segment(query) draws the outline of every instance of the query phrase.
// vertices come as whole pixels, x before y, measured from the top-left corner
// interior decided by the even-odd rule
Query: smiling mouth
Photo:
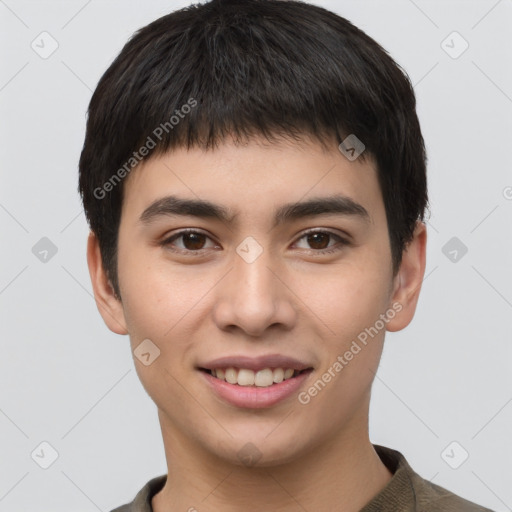
[[[248,387],[269,387],[287,380],[292,379],[302,374],[311,372],[314,368],[309,368],[302,370],[296,370],[289,368],[266,368],[258,371],[254,371],[250,369],[229,367],[227,368],[219,368],[211,369],[200,368],[200,370],[220,380],[233,385]]]

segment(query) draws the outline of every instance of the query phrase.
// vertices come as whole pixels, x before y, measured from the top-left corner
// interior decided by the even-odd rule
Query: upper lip
[[[211,370],[215,369],[232,367],[237,368],[250,369],[254,371],[258,371],[267,368],[290,368],[299,371],[313,367],[309,364],[293,358],[278,354],[271,354],[254,357],[242,356],[227,356],[218,358],[199,365],[199,368]]]

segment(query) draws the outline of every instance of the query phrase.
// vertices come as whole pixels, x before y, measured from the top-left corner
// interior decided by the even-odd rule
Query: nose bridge
[[[216,321],[220,327],[237,326],[251,335],[259,335],[268,327],[275,324],[283,324],[289,328],[295,317],[295,312],[285,288],[275,274],[276,270],[270,270],[277,266],[272,257],[271,253],[253,239],[245,240],[238,246],[234,255],[232,269],[224,286],[220,288],[217,298],[216,315]]]
[[[242,244],[237,248],[237,254],[234,260],[233,277],[235,281],[237,302],[247,313],[264,316],[269,314],[275,307],[275,300],[276,286],[274,274],[270,271],[271,259],[269,251],[252,246],[250,242],[246,245]],[[244,252],[248,246],[249,250]]]

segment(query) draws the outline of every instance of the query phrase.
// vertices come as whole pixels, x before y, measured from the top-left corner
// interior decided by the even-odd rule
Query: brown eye
[[[342,250],[344,246],[351,245],[348,241],[339,235],[329,231],[322,230],[308,231],[301,236],[296,244],[301,249],[306,249],[313,253],[324,254],[331,253]]]
[[[216,247],[219,247],[205,234],[195,230],[185,230],[177,233],[169,237],[160,243],[162,246],[172,251],[184,253],[190,253],[199,252],[205,249]],[[207,245],[209,240],[211,242],[210,246]]]
[[[328,247],[329,241],[332,235],[325,233],[318,232],[307,235],[307,240],[309,245],[314,249],[324,249]]]
[[[198,250],[203,248],[205,242],[206,236],[200,233],[188,233],[181,235],[183,242],[184,247],[189,250]]]

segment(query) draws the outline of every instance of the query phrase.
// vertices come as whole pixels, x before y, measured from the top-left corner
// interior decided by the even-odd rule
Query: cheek
[[[328,428],[360,413],[369,400],[371,387],[381,356],[385,331],[385,323],[379,318],[387,311],[388,282],[380,276],[387,274],[377,272],[369,273],[367,267],[364,272],[360,268],[352,265],[327,279],[321,280],[310,278],[311,287],[316,281],[316,286],[310,289],[311,300],[304,300],[320,320],[317,324],[321,329],[318,341],[323,354],[321,367],[316,377],[299,397],[299,402],[304,405],[304,409],[315,428]],[[326,421],[325,410],[329,410],[330,421]],[[318,282],[322,283],[321,290]]]
[[[126,252],[120,251],[118,263],[120,287],[125,317],[133,345],[140,339],[148,338],[161,341],[165,334],[178,320],[182,314],[183,302],[179,300],[172,301],[173,296],[183,298],[183,292],[179,281],[174,280],[171,276],[165,276],[160,267],[148,261],[148,255],[135,251]]]
[[[123,305],[135,367],[139,378],[145,390],[160,408],[176,410],[186,406],[186,393],[182,392],[175,379],[182,380],[187,368],[186,361],[193,347],[192,338],[187,331],[187,326],[194,314],[194,308],[197,298],[191,288],[179,273],[164,272],[156,265],[140,264],[140,260],[134,255],[120,260],[120,273],[123,277],[122,288]],[[159,355],[148,365],[136,355],[148,352],[146,339],[151,341],[149,352]]]
[[[317,324],[321,329],[318,342],[323,353],[322,365],[317,378],[324,381],[313,383],[313,387],[306,391],[304,401],[314,402],[313,407],[329,407],[329,403],[337,403],[339,415],[354,413],[364,396],[369,396],[371,385],[381,357],[386,324],[379,317],[385,313],[388,307],[390,272],[374,257],[369,256],[356,259],[336,267],[326,276],[314,275],[308,277],[302,290],[303,295],[309,289],[309,296],[303,296],[304,301],[320,320]]]
[[[162,356],[161,360],[174,361],[173,368],[177,360],[185,357],[192,344],[194,326],[198,324],[197,317],[203,315],[206,302],[201,300],[215,284],[214,276],[207,273],[202,277],[193,266],[181,269],[162,258],[151,260],[151,254],[141,253],[119,254],[119,275],[124,312],[133,349],[144,339],[149,338],[159,347]]]
[[[296,289],[300,289],[300,297],[304,304],[312,311],[330,328],[327,332],[338,339],[347,340],[350,335],[357,335],[360,330],[373,324],[379,316],[386,308],[388,303],[390,290],[391,272],[374,257],[366,257],[361,256],[324,269],[320,268],[313,272],[304,273],[296,283]]]

